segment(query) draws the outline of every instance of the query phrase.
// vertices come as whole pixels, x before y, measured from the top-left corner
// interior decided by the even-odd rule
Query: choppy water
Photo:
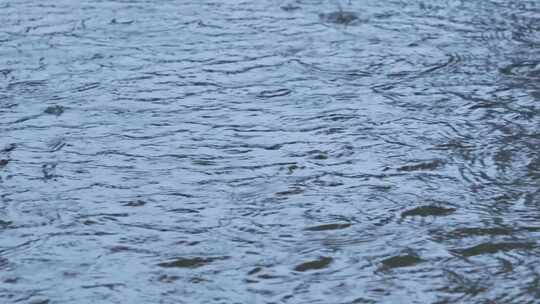
[[[341,3],[341,13],[335,1],[58,1],[2,0],[0,10],[0,303],[540,303],[540,2],[500,0],[472,1],[363,0]]]

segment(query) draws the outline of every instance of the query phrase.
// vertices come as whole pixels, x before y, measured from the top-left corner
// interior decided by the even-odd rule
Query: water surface
[[[539,303],[540,291],[540,117],[540,5],[538,1],[367,0],[340,3],[316,0],[280,1],[22,1],[0,1],[0,303]]]

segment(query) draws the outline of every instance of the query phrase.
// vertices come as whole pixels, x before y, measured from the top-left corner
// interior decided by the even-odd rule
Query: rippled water
[[[540,117],[540,1],[369,0],[345,2],[311,0],[283,1],[52,1],[1,1],[0,9],[0,303],[540,303]]]

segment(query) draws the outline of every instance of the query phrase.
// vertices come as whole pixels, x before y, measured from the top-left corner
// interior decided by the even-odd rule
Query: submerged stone
[[[416,255],[412,254],[408,254],[404,255],[401,255],[388,258],[382,261],[382,270],[386,270],[394,268],[408,267],[413,266],[423,261],[422,260],[422,259]]]
[[[411,209],[402,213],[400,217],[417,216],[425,217],[430,216],[446,216],[451,214],[455,212],[457,210],[454,208],[449,208],[432,205],[424,205],[426,206],[422,206]]]
[[[296,266],[293,270],[301,272],[312,270],[317,270],[326,268],[333,260],[331,257],[321,257],[320,259],[303,263]]]
[[[494,243],[489,242],[485,243],[482,243],[478,245],[462,249],[454,250],[454,252],[461,255],[465,257],[469,257],[487,254],[493,254],[499,252],[505,252],[513,250],[531,250],[537,247],[535,243],[531,242],[506,242]]]

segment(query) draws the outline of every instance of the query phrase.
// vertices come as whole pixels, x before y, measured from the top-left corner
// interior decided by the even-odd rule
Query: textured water
[[[540,2],[500,0],[470,1],[371,0],[343,2],[311,0],[269,1],[70,1],[2,0],[0,4],[0,303],[540,303]]]

